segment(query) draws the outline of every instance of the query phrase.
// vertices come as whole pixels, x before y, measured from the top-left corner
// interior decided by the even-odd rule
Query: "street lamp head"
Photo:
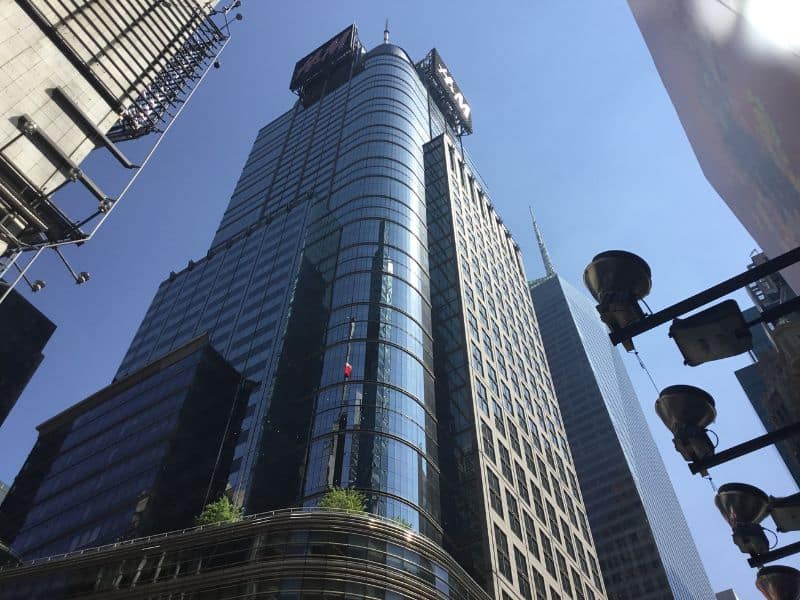
[[[713,422],[716,416],[715,404],[712,396],[700,388],[688,385],[673,385],[662,390],[655,404],[655,411],[662,421],[673,434],[673,442],[676,449],[687,462],[699,461],[714,455],[714,446],[706,432],[706,427]]]
[[[650,293],[651,285],[651,271],[647,263],[641,258],[633,253],[617,250],[611,250],[596,255],[584,271],[584,284],[598,303],[597,309],[603,322],[613,331],[621,329],[644,318],[644,314],[638,302]],[[622,345],[629,351],[633,350],[632,340],[624,340]]]
[[[737,483],[731,483],[720,486],[715,499],[715,503],[720,512],[733,530],[733,540],[742,552],[753,556],[763,554],[769,550],[769,544],[762,528],[759,524],[769,513],[769,496],[758,488],[747,484]]]
[[[774,565],[765,567],[759,570],[756,581],[756,586],[761,593],[769,600],[800,600],[800,571],[791,567],[780,565]]]
[[[669,336],[674,339],[684,358],[684,363],[688,366],[696,366],[706,362],[734,356],[752,350],[752,335],[736,301],[729,299],[700,312],[682,319],[675,318],[669,330]]]

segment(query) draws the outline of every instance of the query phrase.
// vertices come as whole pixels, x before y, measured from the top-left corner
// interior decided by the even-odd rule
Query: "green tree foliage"
[[[196,517],[195,525],[204,525],[221,522],[232,522],[239,521],[242,517],[242,508],[236,505],[226,496],[222,496],[221,498],[206,505],[201,514]]]
[[[348,488],[331,488],[325,495],[319,503],[319,507],[324,508],[346,510],[361,512],[366,512],[366,498],[362,493],[354,489]]]
[[[396,516],[392,518],[391,517],[390,521],[397,525],[409,530],[413,529],[412,524],[401,517]]]

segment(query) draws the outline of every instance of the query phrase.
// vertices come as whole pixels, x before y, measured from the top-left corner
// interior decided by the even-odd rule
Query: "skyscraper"
[[[366,52],[351,25],[297,63],[289,86],[300,97],[293,107],[259,132],[208,253],[162,283],[116,375],[120,380],[204,332],[232,367],[257,384],[250,396],[230,468],[230,485],[249,513],[317,504],[332,487],[354,487],[366,493],[368,512],[402,521],[449,553],[480,586],[499,599],[605,598],[599,567],[535,319],[519,249],[493,207],[482,180],[462,148],[460,137],[472,131],[471,108],[436,49],[415,64],[403,49],[388,42]]]
[[[534,226],[546,268],[546,276],[531,283],[530,288],[556,392],[573,456],[609,598],[645,600],[713,600],[714,596],[679,504],[618,350],[613,346],[592,302],[555,273],[536,222]]]

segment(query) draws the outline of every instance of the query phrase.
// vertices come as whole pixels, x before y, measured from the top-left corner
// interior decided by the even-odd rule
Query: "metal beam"
[[[795,263],[800,261],[800,246],[790,251],[733,277],[647,317],[622,329],[610,333],[610,338],[614,346],[661,325],[671,320],[721,297],[737,290],[750,283],[754,282]]]
[[[91,118],[83,112],[76,102],[72,99],[66,91],[59,87],[55,87],[47,90],[59,106],[70,114],[74,121],[77,121],[79,125],[89,137],[93,137],[104,147],[126,168],[131,169],[138,168],[138,166],[132,163],[112,141],[108,138],[104,132],[99,129]]]
[[[787,557],[800,552],[800,542],[795,542],[785,546],[777,548],[769,552],[751,557],[748,561],[749,566],[755,568],[761,568],[764,564]]]
[[[124,107],[121,103],[101,81],[92,70],[77,54],[72,48],[33,4],[30,0],[15,0],[18,5],[40,29],[43,33],[58,49],[70,63],[110,107],[117,112],[122,111]]]
[[[692,462],[688,466],[693,475],[702,472],[710,468],[724,463],[781,441],[788,438],[800,435],[800,421],[793,424],[752,439],[715,454],[715,455],[704,460]]]

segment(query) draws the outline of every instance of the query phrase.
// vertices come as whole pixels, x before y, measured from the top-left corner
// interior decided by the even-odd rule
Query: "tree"
[[[351,488],[332,488],[323,497],[318,506],[324,508],[364,512],[366,511],[366,497],[360,492]]]
[[[195,522],[196,526],[222,522],[233,522],[241,520],[243,511],[242,507],[236,505],[226,496],[224,495],[217,500],[206,505],[201,514],[196,517]]]

